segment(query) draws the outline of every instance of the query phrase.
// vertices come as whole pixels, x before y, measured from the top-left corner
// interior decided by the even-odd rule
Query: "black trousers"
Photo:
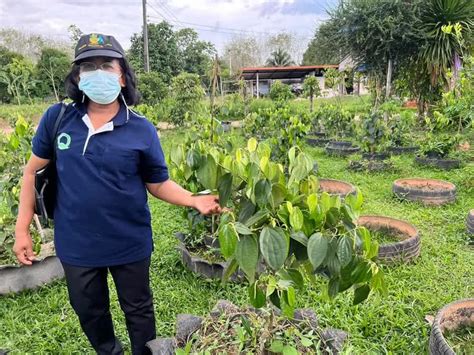
[[[113,326],[111,314],[109,308],[109,291],[107,281],[108,270],[111,273],[116,287],[121,308],[125,315],[127,328],[130,338],[133,355],[147,354],[145,344],[156,337],[155,320],[152,294],[149,284],[149,277],[150,257],[141,261],[129,264],[110,267],[91,268],[74,266],[63,263],[69,295],[71,305],[78,317],[83,330],[97,354],[108,355],[123,354],[122,346],[115,336]]]

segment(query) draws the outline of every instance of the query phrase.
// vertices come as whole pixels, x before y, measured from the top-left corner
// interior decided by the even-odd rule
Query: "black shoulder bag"
[[[63,103],[62,102],[59,114],[56,119],[53,131],[53,153],[52,158],[46,166],[35,173],[35,213],[40,217],[43,224],[48,225],[48,219],[53,219],[53,214],[56,201],[56,192],[57,186],[56,154],[57,136],[58,130],[67,108],[67,104]]]

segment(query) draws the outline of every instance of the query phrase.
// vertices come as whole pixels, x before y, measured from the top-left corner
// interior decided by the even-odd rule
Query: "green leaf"
[[[353,305],[356,305],[364,301],[368,296],[370,292],[370,286],[366,284],[356,288],[354,291],[354,296]]]
[[[264,227],[261,232],[259,240],[260,245],[260,249],[264,258],[266,262],[271,268],[275,270],[279,270],[283,265],[285,261],[288,256],[289,248],[289,240],[281,229],[277,228],[268,227]]]
[[[257,226],[261,223],[267,218],[268,218],[268,211],[266,210],[258,210],[254,215],[247,219],[248,220],[243,223],[248,227],[251,227],[255,225],[257,225]]]
[[[221,224],[219,228],[218,235],[221,253],[227,259],[233,255],[235,251],[238,239],[237,232],[233,224],[229,223]]]
[[[225,268],[222,277],[222,283],[225,284],[238,268],[238,263],[236,259],[235,258],[231,258],[233,259],[228,260],[227,266]]]
[[[249,297],[250,299],[250,303],[256,308],[260,308],[264,306],[266,302],[266,297],[264,292],[258,286],[257,282],[253,282],[248,288]]]
[[[327,252],[328,248],[328,240],[319,232],[312,235],[309,239],[307,249],[308,247],[308,257],[314,269],[320,266],[326,257]]]
[[[338,245],[337,254],[342,267],[344,267],[350,263],[352,259],[352,242],[350,238],[346,236],[343,237],[339,239]]]
[[[288,345],[285,345],[282,352],[283,355],[298,355],[298,353],[297,349],[292,346]]]
[[[256,183],[255,188],[255,200],[258,205],[265,205],[269,203],[271,195],[272,189],[270,182],[266,179],[261,179]]]
[[[239,222],[236,222],[235,224],[235,228],[238,234],[243,235],[251,235],[253,234],[252,230],[251,230],[245,225]]]
[[[247,148],[250,152],[254,152],[257,148],[258,143],[256,139],[252,137],[252,138],[249,139],[247,143]]]
[[[330,298],[334,298],[337,294],[339,291],[339,279],[337,278],[332,278],[329,280],[328,289],[328,294]]]
[[[198,180],[206,189],[215,190],[217,186],[217,166],[213,156],[211,154],[207,154],[206,158],[201,162],[201,165],[197,171],[196,175]]]
[[[308,244],[308,239],[304,233],[300,231],[300,232],[291,233],[290,238],[295,240],[302,244],[302,245],[307,246]]]
[[[307,202],[306,200],[310,213],[311,214],[313,214],[315,212],[318,205],[318,198],[316,194],[310,194],[307,198]]]
[[[303,214],[299,207],[295,206],[290,214],[290,224],[293,228],[296,232],[297,231],[301,230],[303,226],[304,220]]]
[[[272,186],[271,197],[270,202],[273,209],[274,209],[281,205],[283,202],[285,198],[286,192],[286,187],[281,184],[273,184]]]
[[[268,350],[275,353],[279,353],[283,352],[284,346],[283,342],[279,340],[273,340],[270,347]]]
[[[176,145],[178,146],[173,146],[170,153],[170,158],[174,165],[179,166],[183,160],[184,158],[184,154],[183,147],[180,145]]]
[[[231,173],[225,173],[221,178],[219,182],[218,190],[219,194],[219,202],[221,207],[222,207],[226,206],[229,199],[231,195],[232,187],[232,183],[233,177]]]
[[[255,236],[241,236],[241,237],[237,244],[235,252],[235,257],[238,263],[240,268],[244,271],[250,283],[254,283],[256,269],[258,261],[258,245]]]
[[[245,223],[255,212],[256,207],[250,200],[243,198],[241,199],[243,200],[241,203],[241,209],[239,213],[239,217],[238,218],[239,222]]]
[[[300,336],[300,340],[301,344],[305,347],[312,347],[314,345],[312,340],[310,340],[310,339],[303,336]]]
[[[291,268],[289,269],[283,269],[279,270],[277,274],[281,279],[285,280],[289,280],[296,287],[294,288],[303,289],[304,287],[304,279],[302,275],[297,269]]]

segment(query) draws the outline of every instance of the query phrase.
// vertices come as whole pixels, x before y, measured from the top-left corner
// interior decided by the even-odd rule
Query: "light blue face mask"
[[[116,100],[121,90],[121,87],[119,82],[120,74],[104,71],[99,69],[94,71],[80,73],[79,89],[91,100],[99,104],[109,104]]]

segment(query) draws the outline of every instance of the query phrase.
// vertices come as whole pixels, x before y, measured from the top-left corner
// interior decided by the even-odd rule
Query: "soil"
[[[403,180],[399,182],[399,184],[405,187],[407,187],[421,190],[426,191],[432,191],[449,190],[452,188],[447,183],[440,181],[431,180],[427,179],[419,179],[417,180]]]

